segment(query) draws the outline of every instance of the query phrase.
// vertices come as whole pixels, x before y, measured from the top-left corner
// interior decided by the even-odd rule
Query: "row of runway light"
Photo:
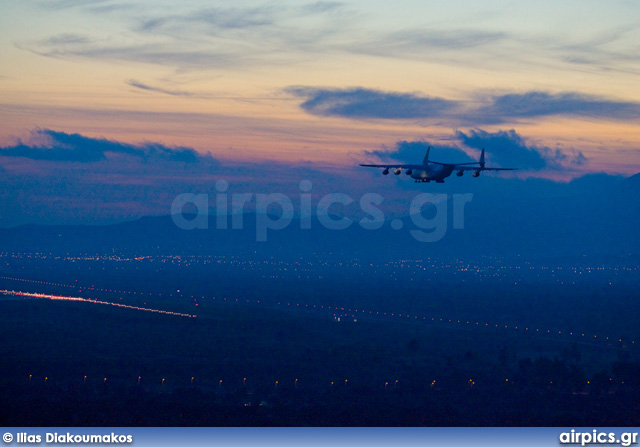
[[[149,312],[166,315],[191,318],[195,318],[196,315],[161,310],[157,309],[135,306],[104,301],[94,300],[78,297],[63,296],[46,294],[4,290],[0,290],[0,294],[25,297],[27,298],[46,299],[56,301],[63,301],[82,302],[106,305],[133,310]]]
[[[520,325],[505,325],[492,323],[442,317],[435,317],[393,312],[383,312],[366,309],[354,309],[346,307],[296,303],[279,301],[276,305],[290,308],[310,310],[329,310],[335,318],[349,318],[356,319],[360,317],[382,318],[391,317],[397,321],[414,322],[427,322],[437,324],[457,324],[469,327],[480,327],[511,330],[540,335],[563,335],[582,342],[601,342],[607,344],[614,343],[630,345],[636,345],[635,340],[609,336],[589,335],[583,332],[553,329],[547,329],[524,327]],[[136,292],[80,286],[10,277],[0,277],[0,279],[11,280],[46,285],[87,290],[143,296],[149,296],[153,293]],[[213,301],[233,302],[251,304],[261,304],[260,300],[247,299],[242,301],[238,299],[233,300],[225,298],[219,299],[211,297]],[[190,296],[195,302],[199,299],[205,300],[206,296],[198,297]],[[85,299],[86,301],[95,302],[97,301]],[[106,302],[104,303],[116,305],[115,303]],[[179,314],[183,317],[188,314]],[[157,296],[163,296],[158,292]],[[128,306],[135,309],[135,306]]]
[[[94,291],[115,293],[122,294],[141,296],[153,296],[153,293],[145,293],[137,291],[127,291],[111,289],[102,288],[98,288],[94,286],[89,286],[73,285],[57,283],[46,281],[30,280],[21,278],[0,276],[0,279],[10,280],[17,281],[25,282],[37,284],[55,286],[60,287]],[[163,296],[163,293],[157,293],[156,296]],[[170,294],[166,296],[174,296]]]
[[[216,388],[220,391],[227,392],[241,388],[239,380],[232,381],[197,379],[192,376],[188,382],[192,386],[204,386],[208,388]],[[463,379],[439,381],[436,379],[424,381],[425,389],[440,390],[446,388],[465,386],[471,389],[476,387],[476,379]],[[164,378],[152,380],[143,380],[142,376],[138,376],[135,380],[135,384],[140,385],[164,388],[166,386],[183,386],[187,383],[182,381],[174,382],[168,381]],[[326,386],[330,388],[347,388],[351,385],[348,379],[327,380],[322,383],[306,383],[314,390],[319,386]],[[293,389],[305,388],[305,383],[297,378],[284,382],[274,379],[271,383],[274,389],[284,388]],[[502,378],[497,378],[481,380],[480,386],[494,386],[501,384],[508,386],[518,385],[517,380]],[[380,387],[386,391],[400,389],[402,384],[397,380],[377,381]],[[43,384],[47,385],[53,380],[48,376],[38,378],[29,373],[28,378],[29,385]],[[618,378],[609,377],[601,386],[606,383],[608,387],[617,387],[625,385],[625,381]],[[100,382],[106,385],[109,381],[107,377],[99,376],[91,381],[86,374],[82,379],[83,384]],[[261,388],[269,384],[263,381],[253,384],[245,377],[242,381],[242,388],[255,387]],[[586,379],[579,386],[586,392],[592,385],[592,380]],[[550,380],[543,385],[551,389],[554,385],[554,381]],[[415,389],[415,383],[410,383],[408,389]],[[115,381],[122,384],[121,380]]]
[[[28,383],[31,384],[42,383],[47,384],[51,381],[49,375],[39,379],[30,374],[28,376]],[[349,380],[347,379],[342,380],[332,380],[326,382],[328,386],[333,387],[340,385],[347,387]],[[391,382],[387,381],[384,382],[384,389],[397,389],[398,387],[399,379]],[[166,378],[162,378],[149,384],[150,385],[158,385],[162,387],[166,385]],[[221,378],[219,381],[210,383],[207,381],[208,385],[216,384],[218,389],[223,389],[223,381]],[[293,388],[296,389],[300,386],[298,377],[292,381]],[[191,377],[189,383],[191,385],[195,385],[200,383],[200,380],[196,381],[196,377]],[[271,382],[276,389],[283,385],[279,380]],[[135,382],[138,386],[143,384],[142,376],[138,376]],[[434,379],[428,383],[430,388],[434,388],[436,384],[436,380]],[[242,378],[242,386],[245,387],[250,386],[247,383],[247,378]],[[108,377],[98,379],[101,383],[108,384]],[[84,375],[82,380],[83,384],[88,384],[88,376]],[[471,379],[466,383],[469,385],[475,385],[475,381]],[[505,382],[510,382],[507,378]]]
[[[293,307],[318,308],[332,310],[337,313],[332,314],[336,318],[349,318],[357,320],[358,316],[394,317],[403,321],[419,321],[435,323],[449,323],[480,327],[511,329],[517,331],[551,335],[555,334],[562,335],[562,334],[576,337],[580,337],[584,340],[603,340],[607,342],[615,342],[622,343],[624,339],[613,337],[600,337],[597,335],[590,336],[583,333],[568,331],[523,327],[516,325],[504,325],[489,323],[484,323],[458,319],[432,317],[390,312],[381,312],[369,310],[347,308],[334,306],[311,306],[306,303],[303,307],[299,304],[287,302],[286,306]],[[635,345],[635,340],[626,341]],[[284,303],[278,301],[277,305],[285,305]]]

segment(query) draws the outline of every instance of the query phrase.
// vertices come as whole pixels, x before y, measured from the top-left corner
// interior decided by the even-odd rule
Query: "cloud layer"
[[[300,4],[274,4],[258,6],[212,6],[208,3],[181,4],[179,8],[170,3],[151,8],[142,4],[130,5],[106,2],[72,2],[65,0],[45,5],[48,9],[64,11],[69,9],[114,20],[121,31],[110,35],[62,33],[42,39],[16,42],[17,47],[42,56],[63,59],[87,59],[144,63],[184,70],[232,69],[253,66],[282,65],[306,59],[309,52],[324,52],[323,44],[334,36],[341,36],[340,41],[349,40],[347,22],[353,23],[353,14],[346,11],[344,3],[323,1]]]
[[[170,95],[173,96],[183,96],[190,97],[197,96],[192,93],[185,91],[168,89],[160,87],[154,86],[149,85],[141,82],[134,79],[130,79],[125,82],[132,87],[142,90]]]
[[[505,94],[480,98],[477,105],[470,105],[466,102],[426,96],[419,93],[388,92],[357,87],[344,89],[337,88],[290,87],[285,91],[305,100],[299,105],[302,109],[311,114],[322,116],[335,116],[353,119],[402,119],[437,118],[450,121],[453,125],[462,124],[467,125],[498,124],[516,122],[523,119],[553,116],[562,116],[628,121],[640,119],[640,103],[622,101],[571,92],[554,94],[546,92],[533,91],[521,94]]]
[[[640,103],[620,101],[589,95],[571,92],[553,94],[545,92],[535,91],[521,94],[507,94],[490,98],[489,103],[476,112],[495,122],[503,122],[511,118],[530,118],[559,115],[617,120],[635,120],[640,118]]]
[[[32,132],[30,140],[34,143],[25,143],[19,140],[17,145],[0,148],[0,157],[21,157],[36,160],[89,163],[104,160],[113,155],[125,155],[135,157],[144,160],[160,160],[193,163],[203,158],[213,161],[211,157],[203,156],[191,148],[179,147],[169,147],[155,143],[149,143],[134,145],[103,139],[90,138],[79,134],[72,134],[45,129],[37,129]]]
[[[304,87],[290,87],[286,91],[296,96],[306,98],[301,107],[310,114],[325,116],[339,116],[351,118],[411,119],[418,118],[430,118],[437,117],[453,108],[456,103],[439,98],[433,98],[410,93],[393,93],[361,88],[345,89],[324,89]]]
[[[465,146],[479,150],[485,147],[487,152],[487,161],[505,167],[517,167],[522,170],[539,171],[545,169],[566,169],[585,164],[588,160],[581,152],[575,150],[568,154],[558,149],[554,149],[544,146],[532,145],[514,130],[492,132],[476,129],[465,133],[457,130],[456,136]]]
[[[462,20],[441,22],[436,19],[412,20],[413,11],[430,12],[428,7],[407,8],[409,16],[402,21],[388,23],[383,27],[371,18],[380,13],[374,5],[365,9],[347,3],[330,1],[254,4],[241,2],[230,6],[213,5],[209,2],[184,2],[178,7],[172,2],[131,2],[50,0],[41,4],[45,10],[98,16],[103,20],[115,19],[125,25],[117,35],[133,34],[137,36],[136,42],[147,40],[147,46],[125,41],[115,42],[111,39],[69,41],[56,37],[23,45],[40,54],[56,57],[78,57],[138,60],[172,67],[198,69],[215,67],[215,63],[222,62],[227,66],[265,61],[264,54],[274,59],[277,54],[299,52],[293,58],[299,61],[306,59],[304,53],[324,54],[328,51],[388,58],[437,61],[459,65],[490,62],[503,67],[508,64],[539,66],[539,56],[561,68],[576,66],[610,70],[624,67],[638,60],[635,50],[635,23],[621,24],[625,8],[632,17],[636,9],[630,4],[613,14],[617,19],[598,17],[602,23],[586,36],[572,39],[570,33],[555,32],[547,27],[539,28],[540,35],[535,40],[524,32],[518,33],[510,26],[496,27],[492,20],[487,26],[487,9],[492,19],[503,20],[508,11],[497,11],[490,6],[461,8]],[[510,24],[515,19],[525,23],[531,21],[530,15],[518,16],[527,7],[512,7]],[[468,21],[473,10],[478,15],[474,21]],[[616,22],[619,27],[606,27]],[[189,42],[189,49],[184,48],[184,42]]]

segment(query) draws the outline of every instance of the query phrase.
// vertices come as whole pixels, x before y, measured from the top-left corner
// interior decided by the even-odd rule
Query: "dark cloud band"
[[[174,96],[185,96],[190,97],[195,95],[186,91],[167,89],[160,87],[152,86],[138,81],[134,79],[131,79],[126,81],[127,84],[135,88],[148,91],[153,92],[161,93]]]
[[[204,158],[213,161],[211,157],[201,155],[191,148],[181,147],[170,147],[155,143],[147,143],[135,145],[103,139],[96,139],[77,134],[72,134],[45,129],[37,129],[32,132],[32,136],[39,140],[44,140],[46,144],[40,145],[26,144],[19,140],[18,145],[0,148],[0,157],[21,157],[38,160],[69,162],[79,162],[84,163],[105,160],[108,154],[123,154],[146,160],[150,159],[194,163]]]
[[[555,115],[562,115],[620,120],[631,120],[640,118],[640,103],[619,101],[588,95],[573,92],[553,94],[545,92],[534,91],[521,94],[509,94],[493,97],[488,105],[480,109],[479,113],[493,118],[497,121],[500,120],[504,121],[510,118],[531,118]]]
[[[449,111],[455,106],[455,102],[439,98],[428,97],[410,93],[394,93],[362,88],[344,89],[326,89],[306,87],[291,87],[286,90],[293,95],[307,99],[300,106],[310,114],[325,116],[340,116],[359,119],[401,119],[432,118],[440,116],[444,113]]]
[[[587,159],[580,151],[574,151],[570,154],[544,146],[535,146],[527,143],[525,139],[514,130],[490,132],[479,129],[475,129],[465,133],[457,130],[455,136],[465,146],[479,150],[483,148],[487,148],[488,161],[494,162],[500,166],[513,166],[524,170],[537,171],[545,169],[561,169],[586,163]]]
[[[450,121],[454,125],[460,124],[471,125],[508,123],[527,118],[534,118],[558,115],[609,120],[634,120],[640,118],[640,103],[620,101],[572,92],[554,94],[536,91],[520,94],[507,94],[488,97],[479,101],[476,105],[413,93],[387,92],[363,88],[340,89],[336,88],[290,87],[285,91],[305,100],[299,106],[308,113],[321,116],[336,116],[354,119],[418,119],[437,118]]]

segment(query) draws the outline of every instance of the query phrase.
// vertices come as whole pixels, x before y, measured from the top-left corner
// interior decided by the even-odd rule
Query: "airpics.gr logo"
[[[253,204],[255,209],[256,240],[260,242],[267,241],[269,231],[283,230],[291,224],[295,215],[295,202],[299,207],[299,224],[301,230],[310,230],[313,225],[312,220],[314,216],[322,227],[332,230],[344,230],[356,222],[348,217],[335,217],[330,214],[330,208],[336,206],[348,206],[356,203],[365,216],[356,221],[363,229],[374,230],[382,228],[386,222],[384,213],[379,207],[384,200],[383,195],[376,193],[363,194],[357,202],[348,194],[340,193],[333,193],[322,196],[314,205],[311,194],[312,186],[310,181],[304,180],[299,183],[300,195],[295,201],[285,194],[279,193],[240,193],[228,194],[228,182],[221,180],[216,183],[215,211],[217,230],[240,230],[244,228],[244,211],[249,204]],[[445,236],[448,227],[449,203],[451,203],[453,229],[464,229],[464,209],[466,204],[472,201],[473,193],[447,195],[443,194],[421,193],[413,197],[409,206],[409,219],[416,228],[408,230],[415,240],[421,242],[437,242]],[[185,193],[177,196],[173,201],[171,208],[171,216],[176,226],[184,230],[209,229],[209,210],[211,205],[208,194]],[[404,226],[404,220],[394,218],[390,223],[392,229],[401,230]],[[428,207],[434,207],[435,213],[432,217],[426,218],[422,212]],[[186,206],[195,211],[195,215],[185,216],[184,211]],[[268,212],[274,208],[279,208],[280,212],[278,216]]]
[[[559,445],[580,445],[584,446],[589,445],[620,445],[624,447],[638,444],[637,439],[638,433],[629,432],[621,433],[619,437],[614,432],[600,432],[595,429],[588,432],[580,432],[573,429],[569,432],[561,433],[559,437]]]

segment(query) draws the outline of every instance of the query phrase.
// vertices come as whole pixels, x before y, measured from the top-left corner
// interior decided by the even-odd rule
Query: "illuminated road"
[[[161,310],[128,305],[117,303],[94,300],[84,298],[76,297],[62,296],[46,294],[4,290],[0,290],[0,294],[40,299],[46,299],[56,301],[64,301],[83,302],[97,304],[108,305],[121,308],[155,313],[173,316],[191,318],[196,318],[196,315]]]

